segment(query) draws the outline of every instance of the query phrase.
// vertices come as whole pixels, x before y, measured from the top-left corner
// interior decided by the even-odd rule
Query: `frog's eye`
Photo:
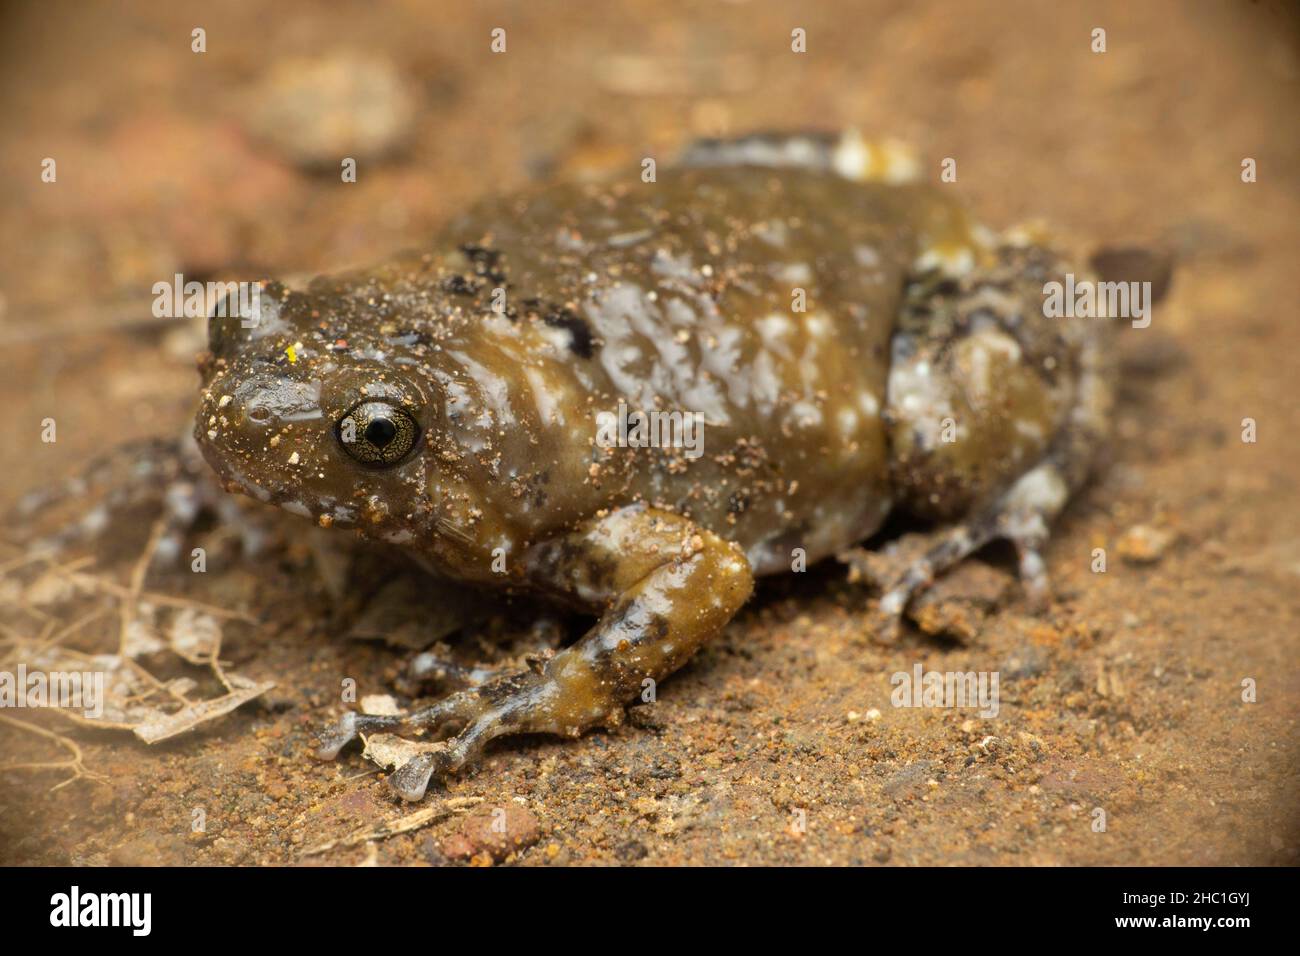
[[[370,466],[386,467],[394,465],[406,457],[414,446],[419,435],[419,427],[414,418],[406,411],[385,401],[367,400],[355,406],[337,423],[336,430],[338,439],[347,453],[357,461]]]

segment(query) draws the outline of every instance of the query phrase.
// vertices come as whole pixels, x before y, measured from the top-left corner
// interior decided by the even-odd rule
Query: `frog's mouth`
[[[325,527],[353,527],[358,523],[356,509],[351,505],[339,503],[336,499],[307,499],[296,489],[268,487],[256,481],[228,461],[224,460],[200,439],[199,446],[206,460],[227,492],[244,495],[265,504],[276,507],[296,516],[313,520]]]
[[[204,459],[216,475],[223,488],[229,493],[242,494],[263,503],[283,507],[289,496],[286,491],[268,488],[255,481],[232,463],[222,449],[211,443],[209,435],[204,434],[201,425],[195,429],[195,438],[199,449]]]

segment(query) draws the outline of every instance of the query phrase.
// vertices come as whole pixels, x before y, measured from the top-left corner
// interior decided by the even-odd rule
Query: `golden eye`
[[[380,467],[388,467],[396,464],[406,457],[414,446],[419,435],[419,426],[408,412],[385,401],[367,400],[353,407],[337,424],[337,436],[345,451],[352,457],[363,464]]]

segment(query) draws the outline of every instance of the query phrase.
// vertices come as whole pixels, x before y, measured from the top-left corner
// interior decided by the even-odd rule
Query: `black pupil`
[[[382,448],[388,445],[397,435],[397,426],[388,418],[373,418],[366,427],[364,435],[368,442],[378,448]]]

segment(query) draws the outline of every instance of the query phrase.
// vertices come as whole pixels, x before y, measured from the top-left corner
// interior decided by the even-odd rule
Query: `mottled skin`
[[[767,166],[712,163],[707,152],[692,165],[660,173],[659,181],[557,186],[488,202],[448,226],[429,247],[360,273],[316,279],[303,293],[267,284],[254,328],[237,318],[212,318],[196,437],[207,460],[229,486],[333,527],[350,527],[410,549],[447,577],[538,592],[599,616],[586,637],[529,671],[488,680],[406,718],[347,716],[323,744],[330,757],[359,731],[427,726],[460,730],[446,747],[417,757],[392,777],[400,794],[418,800],[432,775],[460,769],[493,737],[513,732],[575,733],[620,719],[623,705],[680,666],[745,604],[756,578],[835,553],[871,535],[895,506],[944,523],[926,560],[905,568],[880,604],[885,618],[897,618],[909,596],[944,568],[996,535],[1018,541],[1028,582],[1042,590],[1040,547],[1049,522],[1081,479],[1109,415],[1110,386],[1098,339],[1105,324],[1044,319],[1041,284],[1060,269],[1040,245],[990,241],[939,188],[848,180],[813,161]],[[693,458],[681,447],[600,447],[596,414],[626,408],[703,413],[703,454]]]

